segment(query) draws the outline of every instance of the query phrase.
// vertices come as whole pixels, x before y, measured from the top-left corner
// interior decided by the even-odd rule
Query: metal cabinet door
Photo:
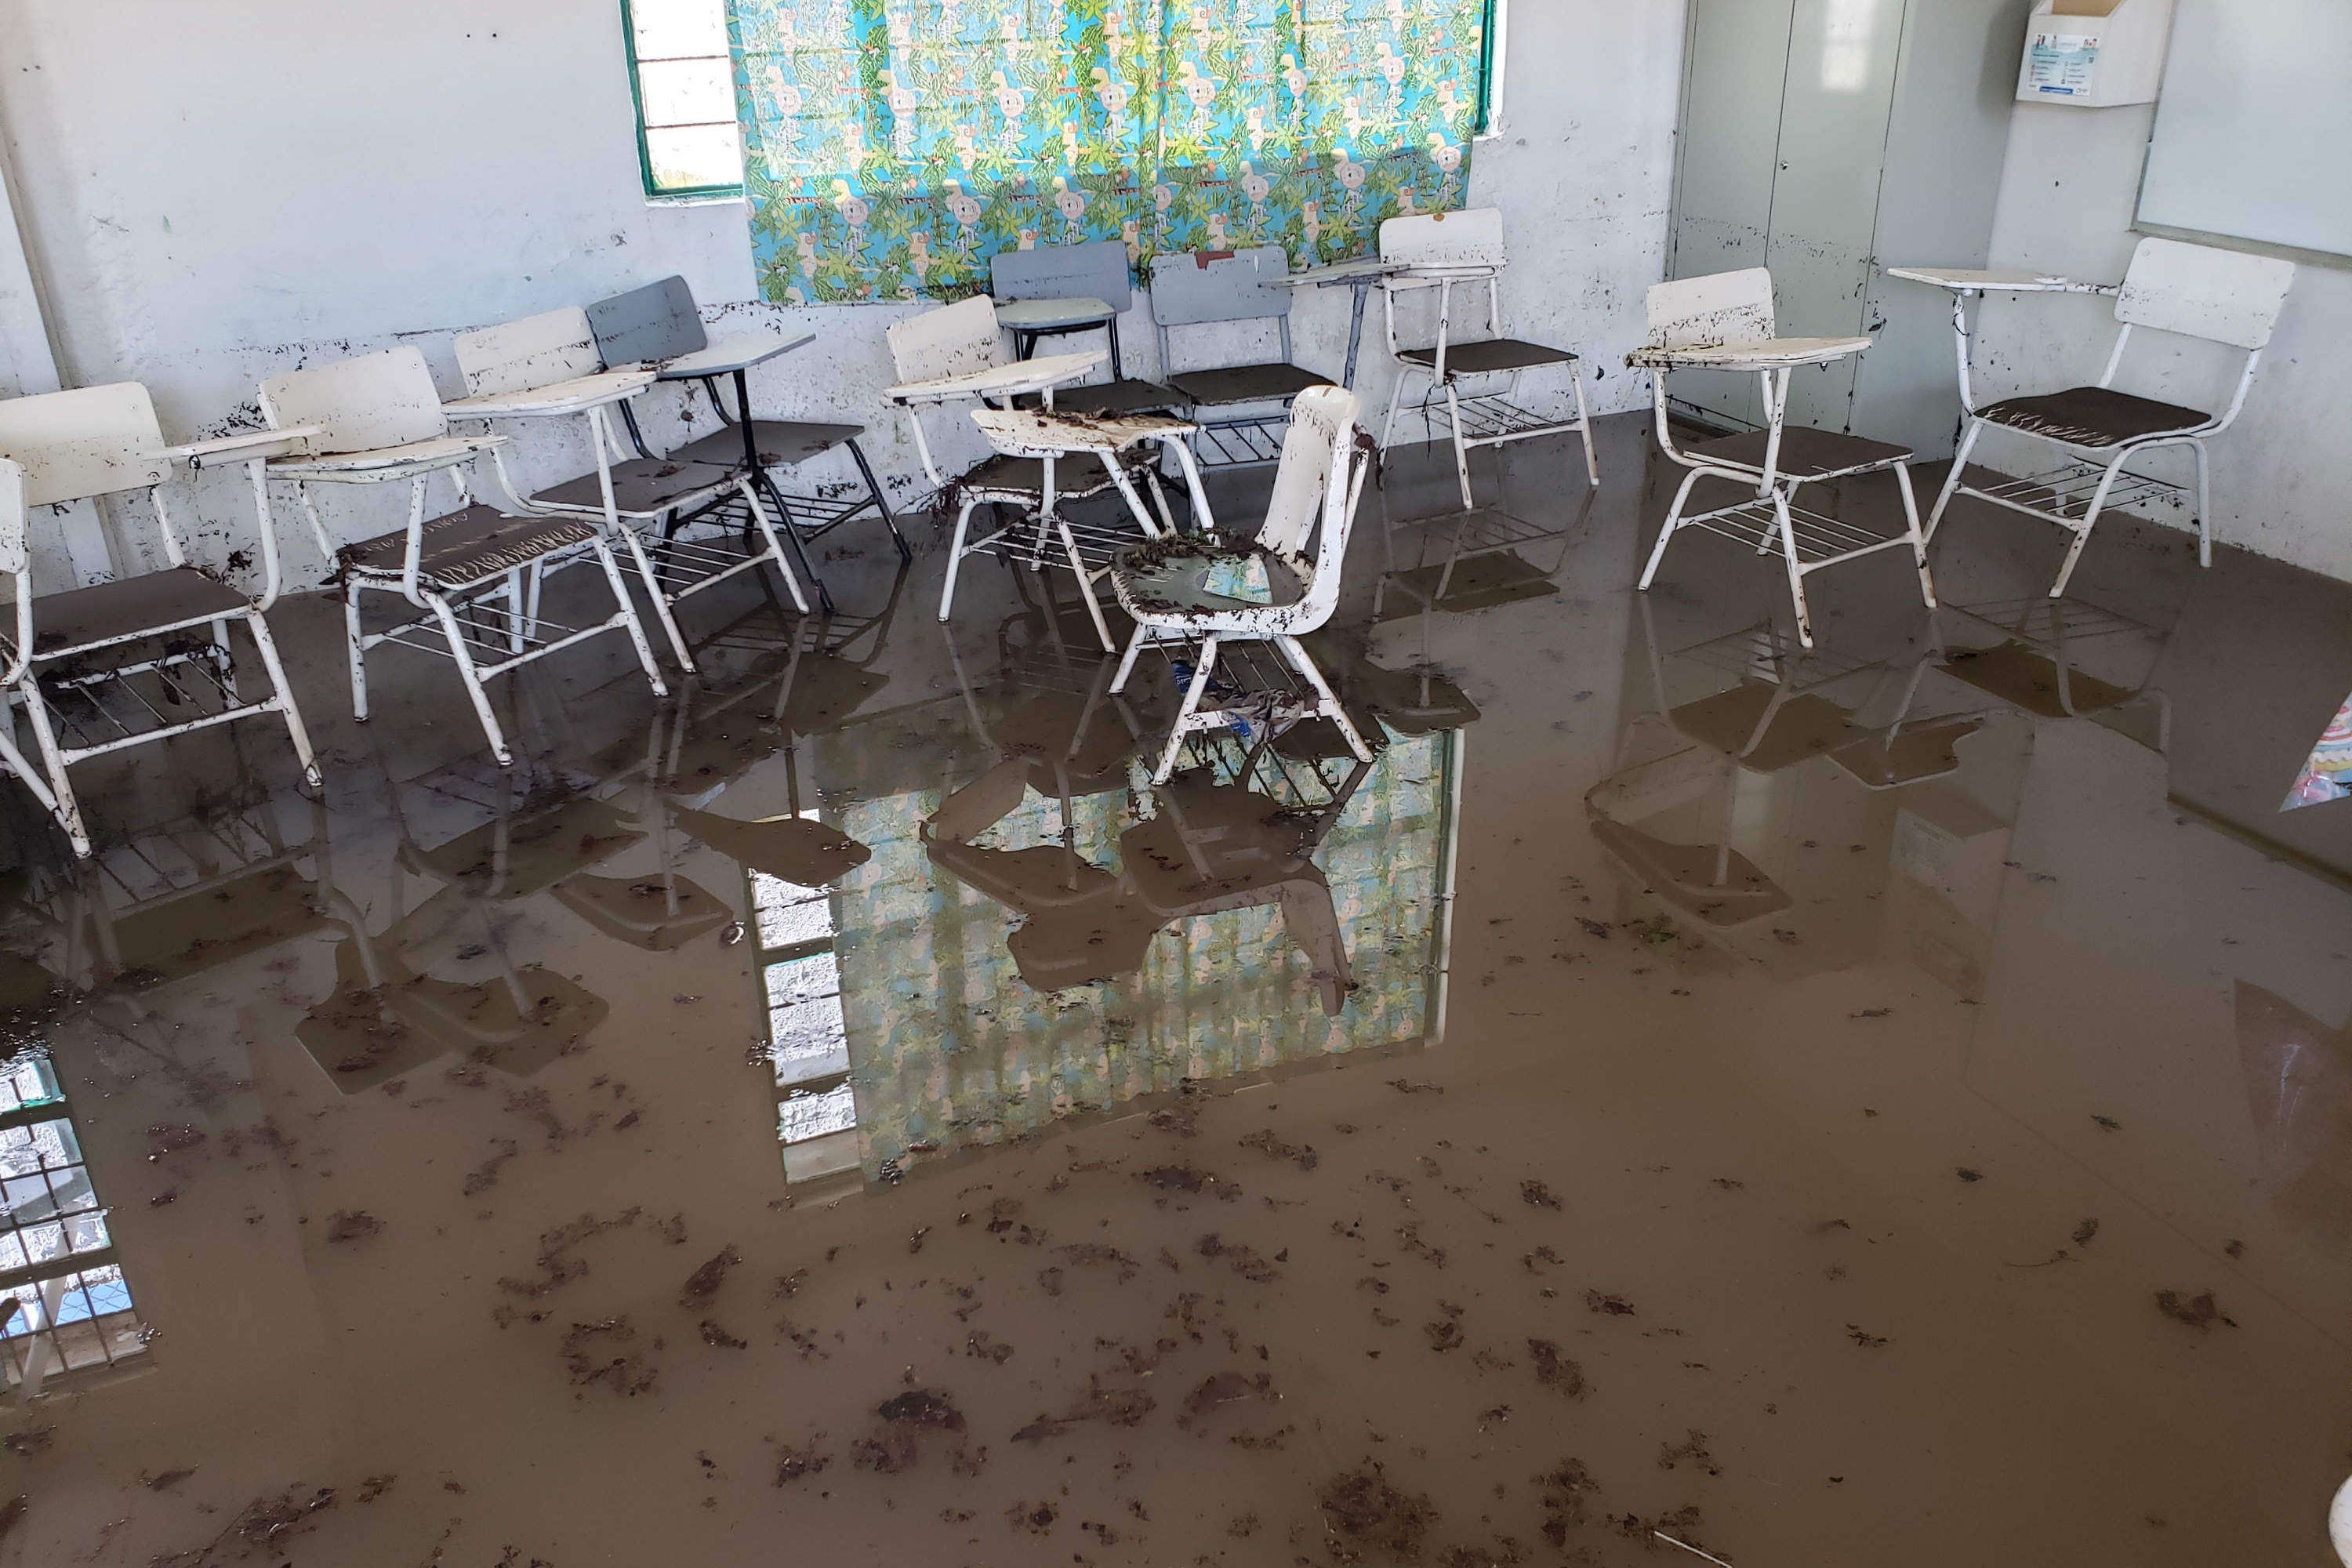
[[[1679,279],[1766,265],[1791,19],[1797,0],[1692,0],[1687,31],[1669,276]],[[1748,425],[1761,419],[1754,378],[1715,373],[1677,373],[1672,389],[1677,400]]]
[[[1797,0],[1789,36],[1766,260],[1774,274],[1781,332],[1792,335],[1833,336],[1864,333],[1890,114],[1905,22],[1906,0]],[[1841,432],[1851,427],[1857,362],[1850,359],[1798,372],[1790,383],[1789,422]]]

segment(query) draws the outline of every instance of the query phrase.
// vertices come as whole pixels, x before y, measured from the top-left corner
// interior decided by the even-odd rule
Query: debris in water
[[[2235,1321],[2219,1311],[2215,1294],[2210,1290],[2202,1291],[2192,1298],[2167,1289],[2155,1293],[2157,1308],[2166,1316],[2185,1325],[2209,1331],[2216,1322],[2235,1328]]]
[[[1583,1299],[1589,1310],[1596,1313],[1622,1316],[1635,1315],[1635,1308],[1622,1297],[1589,1289],[1584,1293]]]
[[[1588,1395],[1590,1389],[1581,1364],[1562,1353],[1559,1345],[1549,1340],[1529,1338],[1526,1342],[1533,1362],[1537,1381],[1572,1400],[1580,1400]]]
[[[330,1216],[327,1239],[331,1243],[349,1242],[371,1238],[381,1233],[384,1227],[382,1222],[365,1210],[356,1211],[340,1211]]]
[[[1871,1349],[1883,1348],[1890,1342],[1889,1338],[1872,1334],[1863,1330],[1859,1325],[1850,1323],[1846,1325],[1846,1335],[1860,1347]]]
[[[1520,1183],[1520,1194],[1524,1202],[1533,1206],[1560,1211],[1564,1205],[1541,1180],[1527,1179]]]
[[[1439,1516],[1429,1498],[1405,1493],[1390,1484],[1379,1461],[1367,1461],[1360,1468],[1334,1477],[1319,1490],[1318,1504],[1334,1557],[1342,1563],[1361,1562],[1363,1551],[1380,1552],[1400,1562],[1411,1563],[1419,1560],[1430,1528]]]
[[[689,1275],[681,1289],[679,1302],[680,1306],[696,1307],[705,1305],[715,1298],[730,1271],[742,1261],[740,1250],[732,1244],[729,1244]]]

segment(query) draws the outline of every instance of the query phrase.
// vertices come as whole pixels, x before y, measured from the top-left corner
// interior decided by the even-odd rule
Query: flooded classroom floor
[[[0,1565],[584,1568],[593,1564],[2324,1564],[2326,1504],[2352,1461],[2352,804],[2279,809],[2352,671],[2352,588],[2116,518],[2095,538],[2067,600],[2043,599],[2064,539],[2032,521],[1961,505],[1935,545],[1941,609],[1885,554],[1811,579],[1819,648],[1796,644],[1779,563],[1717,539],[1678,538],[1653,592],[1632,586],[1672,488],[1627,416],[1603,421],[1600,490],[1567,445],[1513,447],[1485,524],[1448,572],[1449,530],[1392,521],[1443,510],[1454,479],[1433,448],[1399,453],[1357,532],[1341,616],[1313,646],[1380,751],[1360,766],[1327,722],[1198,738],[1169,785],[1150,782],[1176,693],[1164,662],[1117,699],[1068,577],[974,563],[943,628],[932,524],[910,571],[880,541],[825,542],[837,615],[800,621],[749,595],[700,619],[703,679],[657,702],[610,637],[502,687],[516,768],[491,764],[446,666],[383,654],[373,721],[352,724],[335,607],[292,598],[276,616],[328,773],[312,801],[278,734],[215,730],[79,775],[101,853],[82,868],[13,784],[0,939],[11,1058],[0,1108],[10,1232],[0,1446]]]

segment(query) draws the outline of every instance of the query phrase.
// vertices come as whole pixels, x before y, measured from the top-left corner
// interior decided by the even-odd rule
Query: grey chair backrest
[[[1269,246],[1244,250],[1162,254],[1153,261],[1150,279],[1151,309],[1156,324],[1166,327],[1286,317],[1291,310],[1292,289],[1265,286],[1264,279],[1286,277],[1289,258],[1282,247]]]
[[[1150,302],[1160,339],[1163,370],[1174,370],[1170,328],[1260,320],[1273,320],[1279,329],[1281,358],[1287,363],[1292,353],[1287,320],[1294,300],[1291,289],[1266,286],[1266,279],[1282,279],[1288,272],[1288,256],[1282,247],[1270,246],[1244,250],[1161,254],[1152,261]]]
[[[708,338],[690,289],[683,276],[674,276],[607,299],[587,307],[587,315],[599,351],[607,367],[664,362],[698,352],[708,346]]]
[[[1001,251],[991,259],[992,295],[1000,304],[1030,300],[1097,299],[1118,311],[1129,308],[1132,296],[1129,264],[1123,240],[1106,240],[1076,245]]]

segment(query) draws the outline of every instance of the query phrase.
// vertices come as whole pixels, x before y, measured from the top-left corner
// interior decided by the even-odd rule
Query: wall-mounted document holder
[[[2099,107],[2154,101],[2158,96],[2175,0],[2037,0],[2030,22],[2017,91],[2019,100]]]

